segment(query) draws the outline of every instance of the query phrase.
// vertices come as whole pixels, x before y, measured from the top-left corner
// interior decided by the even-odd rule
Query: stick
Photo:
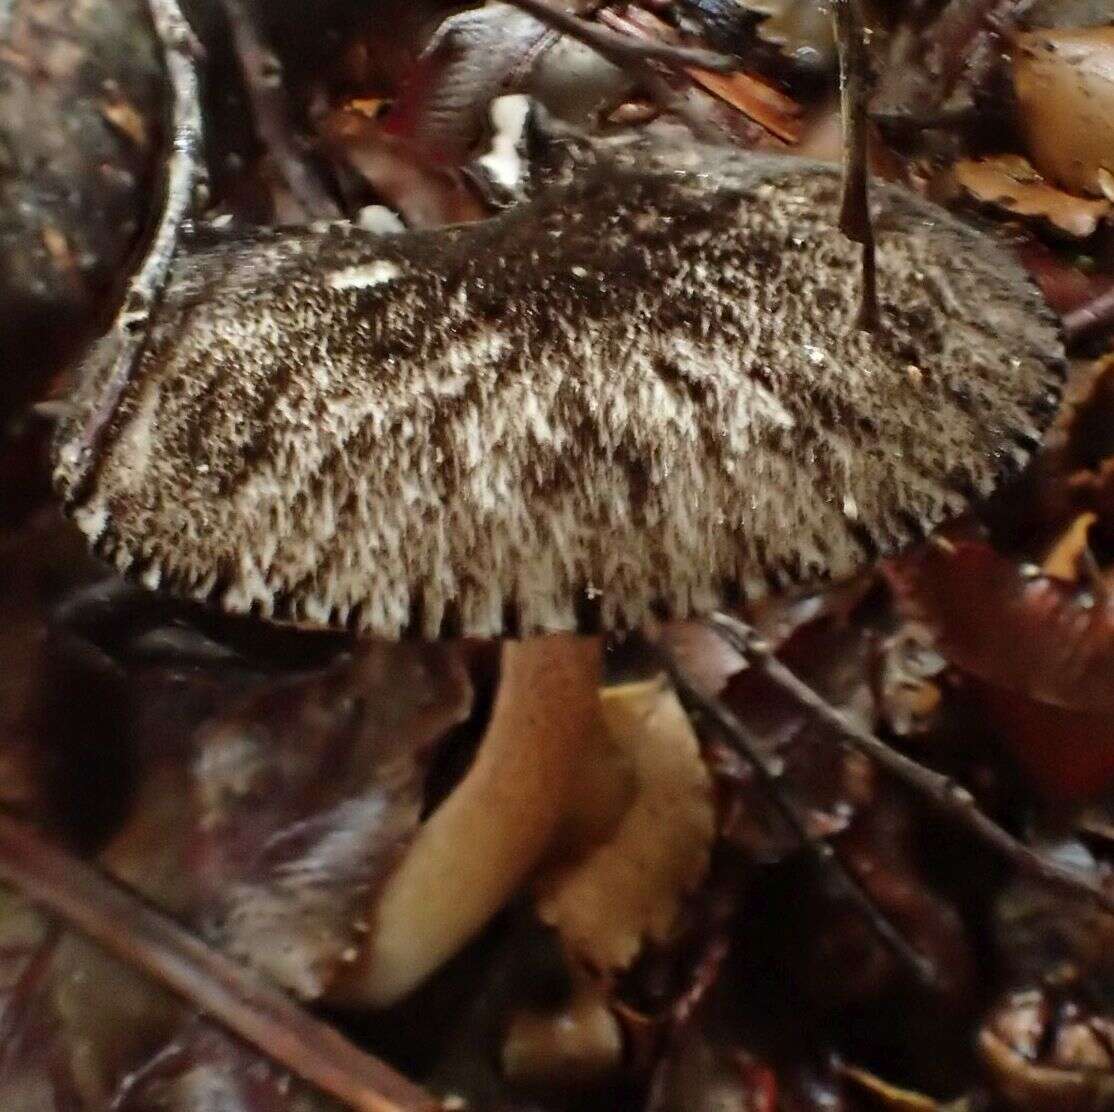
[[[1114,912],[1114,896],[1088,877],[1045,858],[1017,839],[979,810],[971,793],[956,781],[921,765],[892,748],[828,703],[776,658],[770,645],[749,626],[724,614],[715,614],[709,626],[755,667],[823,724],[836,731],[852,745],[929,801],[942,813],[996,851],[1018,871],[1044,883],[1093,902],[1108,912]]]
[[[856,327],[871,332],[876,331],[880,322],[876,275],[875,241],[869,205],[869,138],[868,127],[869,63],[866,52],[859,0],[834,0],[833,17],[840,62],[840,83],[843,136],[843,187],[838,225],[844,235],[862,246],[862,286]]]
[[[318,175],[297,149],[289,125],[289,107],[283,84],[281,62],[261,41],[251,12],[241,0],[223,0],[223,7],[243,74],[258,137],[293,197],[301,208],[306,220],[338,218],[341,214]]]
[[[83,462],[87,473],[95,459],[101,440],[145,346],[150,315],[163,290],[183,224],[206,177],[202,162],[202,115],[196,60],[204,52],[175,0],[148,0],[150,15],[163,50],[164,63],[172,95],[171,138],[162,211],[140,267],[130,281],[123,303],[100,349],[109,352],[110,365],[100,399],[89,416],[81,438]]]
[[[285,1069],[359,1112],[435,1112],[440,1102],[382,1062],[370,1056],[241,965],[203,943],[191,933],[75,857],[51,845],[31,827],[0,811],[0,877],[128,964],[144,971]]]
[[[929,962],[913,948],[878,908],[869,894],[842,861],[830,843],[814,835],[788,798],[762,753],[753,732],[720,700],[702,694],[686,680],[667,653],[657,651],[683,703],[696,710],[711,721],[722,736],[754,770],[760,787],[803,847],[813,856],[819,869],[837,882],[885,946],[911,971],[923,986],[934,989],[938,987],[937,979]]]
[[[1111,287],[1089,302],[1067,313],[1063,319],[1063,326],[1067,342],[1070,346],[1077,344],[1094,332],[1109,328],[1114,328],[1114,287]]]
[[[557,8],[545,0],[507,0],[514,6],[532,15],[541,22],[584,43],[618,66],[638,68],[648,61],[657,61],[675,68],[695,67],[722,73],[729,73],[740,68],[740,62],[730,56],[707,50],[639,39],[616,32]]]

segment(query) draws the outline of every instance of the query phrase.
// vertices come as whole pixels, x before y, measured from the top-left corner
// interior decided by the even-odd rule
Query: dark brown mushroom
[[[859,250],[836,229],[840,176],[831,166],[693,145],[656,145],[643,139],[579,144],[565,171],[525,202],[482,224],[382,236],[349,225],[245,234],[198,231],[183,245],[136,368],[113,404],[104,355],[94,355],[57,443],[56,481],[70,512],[100,553],[147,584],[275,621],[349,628],[365,636],[530,635],[507,649],[496,737],[518,736],[514,753],[486,751],[425,828],[380,901],[352,998],[379,1004],[398,998],[467,940],[533,867],[549,842],[588,722],[513,722],[515,685],[580,691],[597,683],[598,644],[569,634],[586,626],[635,629],[653,613],[693,616],[797,582],[845,578],[880,554],[895,552],[986,495],[1026,463],[1055,407],[1065,362],[1056,321],[1015,261],[991,241],[920,198],[887,184],[874,187],[881,328],[858,331]],[[421,944],[414,916],[432,896],[460,910],[456,926]],[[466,861],[481,837],[501,862],[481,878]],[[523,802],[551,792],[551,804],[523,819]]]

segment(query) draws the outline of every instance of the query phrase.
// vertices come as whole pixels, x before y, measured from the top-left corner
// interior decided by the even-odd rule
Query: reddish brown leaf
[[[937,631],[941,650],[953,664],[987,684],[986,705],[1019,759],[1048,792],[1068,796],[1098,793],[1114,776],[1114,601],[1090,595],[1032,569],[1023,569],[981,542],[961,541],[945,546],[928,546],[915,555],[889,565],[889,574],[905,606]]]

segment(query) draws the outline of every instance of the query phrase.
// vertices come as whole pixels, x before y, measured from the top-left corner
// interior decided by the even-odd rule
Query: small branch
[[[879,909],[869,894],[847,868],[829,843],[813,834],[786,795],[776,775],[769,766],[749,728],[721,701],[703,694],[689,683],[666,652],[659,649],[658,654],[682,701],[711,721],[721,735],[754,770],[760,787],[799,842],[813,856],[819,869],[837,882],[883,943],[914,975],[926,987],[934,989],[938,987],[934,972],[927,960],[914,949]]]
[[[31,827],[0,811],[0,878],[128,964],[147,973],[285,1069],[359,1112],[433,1112],[440,1107],[435,1099],[382,1062],[370,1056],[242,966],[204,944],[191,933],[76,858],[49,844]]]
[[[850,239],[862,245],[862,286],[856,327],[871,332],[876,331],[880,322],[876,278],[875,241],[869,205],[869,138],[868,125],[869,69],[859,0],[834,0],[833,17],[840,62],[841,111],[843,130],[843,188],[839,219],[840,230]]]
[[[240,0],[223,0],[223,5],[251,104],[257,135],[283,181],[308,220],[338,218],[341,212],[313,168],[297,149],[290,124],[290,110],[283,84],[283,73],[280,61],[260,40],[251,10]]]
[[[628,68],[634,67],[638,71],[648,61],[661,62],[673,68],[695,67],[722,73],[729,73],[738,70],[740,63],[731,56],[711,51],[640,39],[618,33],[555,7],[546,0],[507,0],[512,4],[554,29],[584,43],[617,66]]]
[[[1068,346],[1077,344],[1093,333],[1114,327],[1114,285],[1094,299],[1066,314],[1063,319],[1063,327]]]
[[[146,341],[150,315],[163,289],[176,249],[181,228],[193,206],[195,195],[204,185],[206,176],[202,161],[202,113],[196,61],[204,51],[175,0],[148,0],[150,15],[163,50],[165,68],[172,95],[171,130],[163,208],[141,264],[131,280],[121,308],[102,344],[110,354],[110,365],[100,398],[88,419],[81,438],[84,468],[91,466],[102,437],[132,376]]]
[[[892,748],[828,703],[775,657],[770,646],[749,626],[724,614],[716,614],[708,624],[757,669],[823,724],[836,731],[854,747],[927,799],[945,815],[996,851],[1019,872],[1073,895],[1093,902],[1108,912],[1114,912],[1114,896],[1089,878],[1045,858],[1017,839],[979,810],[971,793],[956,781],[921,765]]]

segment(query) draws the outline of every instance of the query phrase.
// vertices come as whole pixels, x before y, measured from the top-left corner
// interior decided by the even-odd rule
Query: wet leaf
[[[683,897],[699,885],[706,871],[715,826],[710,782],[693,730],[672,689],[660,678],[604,689],[601,699],[608,735],[628,759],[635,782],[631,801],[611,836],[572,862],[557,865],[538,880],[538,912],[543,921],[554,926],[572,952],[597,969],[627,968],[648,939],[663,944],[671,935]]]
[[[359,921],[375,887],[417,827],[422,803],[423,768],[432,745],[469,714],[472,688],[451,649],[411,644],[370,643],[323,674],[277,682],[260,690],[204,729],[198,744],[194,788],[204,849],[202,874],[211,897],[210,925],[227,951],[262,970],[280,984],[307,998],[321,995],[340,963],[354,959],[361,937]]]
[[[1111,1039],[1114,1034],[1114,1022],[1108,1017],[1094,1015],[1075,1004],[1058,1005],[1042,992],[1035,990],[1013,994],[994,1009],[979,1034],[977,1051],[995,1092],[1009,1107],[1045,1112],[1104,1112],[1114,1106],[1114,1056]]]
[[[1114,27],[1036,30],[1018,35],[1013,43],[1013,75],[1022,120],[1032,160],[1043,173],[1068,189],[1101,197],[1107,196],[1101,172],[1114,172]]]
[[[1081,562],[1089,548],[1089,535],[1091,528],[1097,520],[1097,515],[1090,510],[1076,516],[1056,541],[1042,563],[1042,571],[1048,577],[1070,583],[1078,583],[1080,579]]]
[[[201,1019],[188,1024],[127,1078],[114,1098],[113,1112],[221,1112],[340,1112],[340,1105],[308,1089],[250,1049]]]
[[[1110,713],[1114,710],[1114,604],[1039,573],[1036,567],[1022,568],[981,542],[964,541],[934,546],[891,565],[890,573],[907,608],[936,631],[942,653],[956,666],[985,683],[979,695],[1016,755],[1044,790],[1058,796],[1074,797],[1098,794],[1114,780],[1114,730]]]
[[[1043,220],[1060,232],[1074,237],[1085,238],[1094,234],[1100,222],[1111,214],[1111,204],[1105,200],[1094,200],[1066,192],[1051,185],[1035,171],[1025,159],[1017,155],[1005,154],[977,160],[965,159],[954,164],[953,172],[957,183],[973,200],[1012,215]]]

